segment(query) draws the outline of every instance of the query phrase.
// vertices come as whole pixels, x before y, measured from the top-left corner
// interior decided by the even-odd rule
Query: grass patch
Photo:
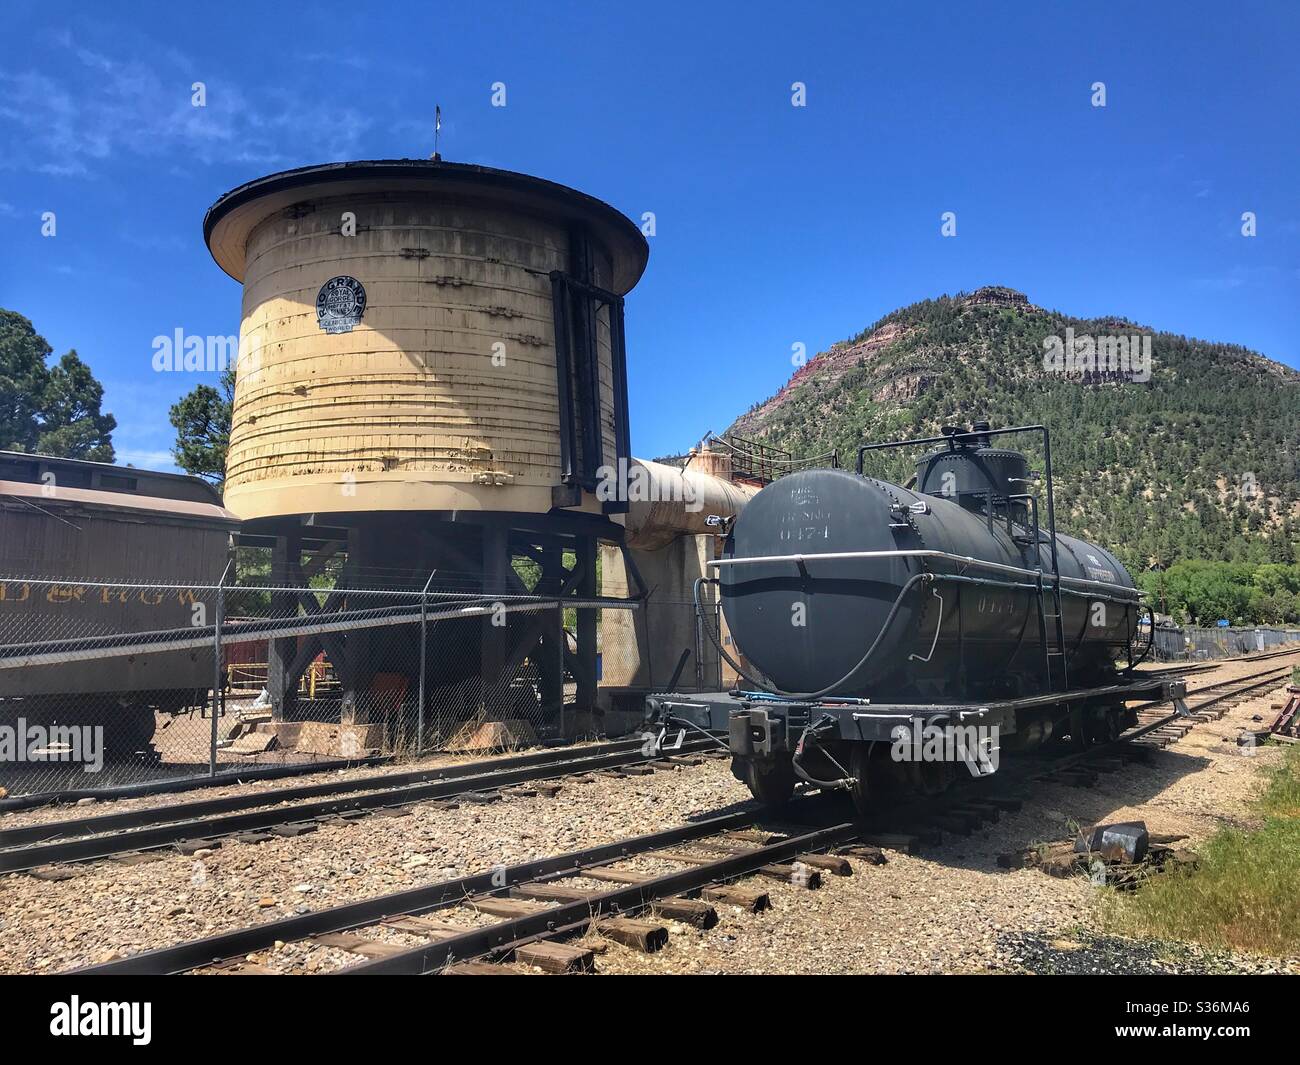
[[[1134,894],[1113,893],[1103,914],[1111,928],[1122,933],[1194,942],[1215,948],[1278,956],[1300,955],[1300,747],[1289,747],[1284,763],[1273,770],[1255,808],[1265,820],[1261,827],[1251,831],[1223,828],[1198,851],[1199,867],[1189,871],[1174,871],[1152,879]]]

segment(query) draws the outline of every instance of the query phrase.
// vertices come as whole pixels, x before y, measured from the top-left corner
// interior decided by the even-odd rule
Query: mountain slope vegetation
[[[938,434],[941,427],[987,420],[995,426],[1043,423],[1051,430],[1059,528],[1112,548],[1135,571],[1191,559],[1260,563],[1300,562],[1300,374],[1243,347],[1157,332],[1120,318],[1080,319],[1038,307],[1014,290],[991,286],[973,293],[929,299],[895,311],[857,335],[810,359],[778,394],[745,412],[727,431],[809,457],[836,449],[843,465],[852,466],[859,443]],[[1045,369],[1045,340],[1071,337],[1150,336],[1150,379],[1120,372]],[[895,481],[907,480],[912,458],[869,454],[868,473]],[[1012,444],[1029,453],[1033,469],[1043,468],[1038,443],[1028,435]]]

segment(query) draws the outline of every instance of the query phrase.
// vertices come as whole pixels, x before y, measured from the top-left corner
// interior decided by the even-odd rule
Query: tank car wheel
[[[1120,735],[1120,716],[1112,709],[1089,712],[1083,723],[1084,740],[1087,745],[1101,745],[1112,741]]]
[[[871,812],[873,795],[872,781],[873,771],[870,756],[871,745],[862,743],[857,743],[853,745],[848,767],[856,782],[849,791],[857,814],[864,816]]]
[[[129,758],[150,749],[156,730],[156,717],[153,708],[147,704],[135,703],[123,704],[114,699],[101,701],[89,714],[86,723],[103,728],[104,753],[107,757],[115,759]]]
[[[1105,717],[1104,736],[1103,742],[1112,742],[1118,739],[1125,729],[1126,709],[1123,707],[1109,709]]]
[[[945,761],[919,761],[908,764],[912,788],[919,796],[930,797],[940,795],[950,787],[955,776],[953,763]]]
[[[110,727],[115,729],[115,746],[117,753],[129,756],[145,751],[151,746],[156,730],[156,718],[153,709],[148,706],[133,705],[128,707],[121,707],[118,714]]]
[[[736,759],[741,765],[737,766],[743,773],[743,779],[754,798],[765,806],[778,807],[787,803],[793,795],[796,779],[793,769],[788,762],[750,759]]]

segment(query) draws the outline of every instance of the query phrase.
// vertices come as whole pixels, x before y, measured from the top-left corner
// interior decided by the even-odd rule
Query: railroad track
[[[1161,675],[1173,673],[1183,674],[1216,670],[1223,665],[1242,662],[1256,662],[1284,656],[1297,654],[1298,648],[1292,647],[1278,650],[1268,651],[1226,659],[1209,660],[1155,667],[1141,672],[1147,674]]]
[[[1112,742],[1034,766],[989,787],[986,780],[969,780],[945,796],[884,811],[866,821],[837,819],[835,805],[813,796],[797,799],[778,815],[751,808],[671,829],[254,926],[77,970],[85,974],[168,974],[195,971],[259,974],[271,972],[251,957],[278,944],[307,941],[356,956],[358,962],[339,971],[350,974],[509,974],[499,963],[513,959],[554,973],[592,970],[593,950],[569,941],[594,928],[606,939],[649,952],[667,944],[666,918],[708,929],[716,920],[718,903],[758,910],[766,905],[766,892],[744,880],[751,877],[775,878],[810,890],[821,886],[822,874],[851,875],[850,855],[875,864],[885,860],[882,848],[916,849],[941,842],[944,831],[967,835],[1025,801],[1005,789],[1043,781],[1089,786],[1097,777],[1182,736],[1165,730],[1175,721],[1182,727],[1223,715],[1231,701],[1278,683],[1291,669],[1287,665],[1201,687],[1192,695],[1220,692],[1189,707],[1190,716],[1156,716]],[[618,868],[632,860],[641,868]]]
[[[532,784],[541,786],[594,773],[651,773],[656,763],[672,764],[707,753],[712,745],[704,738],[685,741],[672,755],[644,754],[644,739],[611,742],[578,749],[555,750],[400,774],[381,775],[235,795],[163,807],[152,807],[73,820],[41,823],[0,831],[0,873],[39,870],[53,866],[139,853],[174,845],[184,852],[219,846],[222,838],[237,835],[249,842],[308,833],[324,822],[345,821],[422,802],[488,802],[500,798],[503,789]]]

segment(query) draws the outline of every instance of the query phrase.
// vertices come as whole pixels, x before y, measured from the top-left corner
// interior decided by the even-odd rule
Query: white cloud
[[[119,466],[128,464],[140,468],[172,472],[178,470],[171,452],[163,450],[127,449],[115,447],[115,461]]]
[[[132,41],[130,58],[117,58],[81,45],[69,32],[54,39],[69,61],[16,72],[0,71],[0,130],[8,144],[0,142],[0,168],[23,169],[60,177],[86,176],[107,160],[125,155],[201,164],[237,162],[266,167],[319,158],[352,156],[371,121],[355,109],[338,107],[331,97],[306,97],[285,89],[270,90],[251,100],[219,71],[151,41]],[[207,106],[194,107],[191,100],[194,82],[204,82]]]

